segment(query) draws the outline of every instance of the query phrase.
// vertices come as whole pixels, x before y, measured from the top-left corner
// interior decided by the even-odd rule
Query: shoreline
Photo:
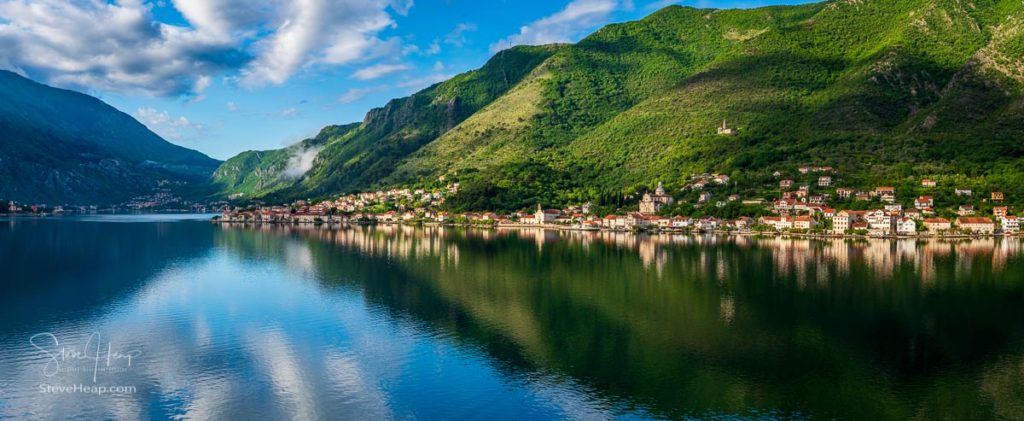
[[[595,233],[640,234],[657,235],[661,234],[674,235],[708,235],[783,237],[811,239],[896,240],[927,240],[931,239],[950,240],[961,240],[995,238],[1022,238],[1021,233],[965,234],[955,234],[901,235],[875,236],[871,235],[790,233],[770,231],[703,230],[681,229],[643,229],[639,230],[623,229],[588,229],[552,224],[480,224],[429,222],[363,222],[359,221],[329,222],[269,221],[238,221],[211,219],[211,223],[234,225],[287,225],[309,227],[341,228],[347,226],[388,226],[472,228],[489,230],[504,229],[537,229],[572,232]]]

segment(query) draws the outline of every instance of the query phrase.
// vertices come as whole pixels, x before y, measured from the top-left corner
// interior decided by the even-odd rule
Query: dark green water
[[[864,242],[511,231],[474,231],[400,227],[329,230],[274,227],[220,227],[207,222],[158,217],[0,220],[0,418],[386,419],[393,418],[452,419],[673,418],[1024,419],[1024,259],[1021,240]],[[55,392],[62,385],[105,386],[117,392]]]

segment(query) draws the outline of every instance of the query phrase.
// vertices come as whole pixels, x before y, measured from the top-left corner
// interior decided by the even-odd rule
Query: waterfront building
[[[917,231],[917,227],[916,223],[913,219],[907,218],[901,218],[897,223],[896,230],[897,234],[902,235],[916,235]]]
[[[1004,233],[1015,234],[1019,233],[1020,228],[1019,225],[1019,217],[1010,215],[1006,215],[1001,218],[1001,226]]]
[[[811,216],[805,215],[795,217],[793,223],[793,228],[798,229],[808,230],[812,229],[816,226],[816,222]]]
[[[985,217],[960,217],[956,219],[956,226],[964,230],[966,230],[976,234],[993,234],[995,230],[995,225],[992,219]]]
[[[560,215],[562,211],[555,209],[542,209],[541,205],[537,204],[537,209],[534,215],[533,222],[535,224],[546,224],[554,222]]]
[[[930,218],[924,220],[924,224],[926,228],[929,232],[936,233],[950,230],[953,227],[950,221],[944,218]]]

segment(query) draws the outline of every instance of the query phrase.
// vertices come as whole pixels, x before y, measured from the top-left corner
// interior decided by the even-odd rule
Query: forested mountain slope
[[[323,151],[313,169],[294,189],[279,191],[277,197],[340,193],[388,185],[428,184],[443,175],[463,181],[463,193],[455,202],[470,207],[513,209],[539,201],[553,204],[614,196],[660,182],[679,187],[692,173],[722,172],[754,190],[771,182],[771,171],[803,163],[834,166],[850,186],[896,181],[919,175],[954,174],[1024,197],[1024,99],[1024,4],[1018,0],[838,0],[815,4],[743,10],[708,10],[671,6],[635,22],[607,26],[576,44],[543,49],[521,47],[499,54],[483,68],[371,112],[349,139]],[[471,78],[492,89],[474,97],[459,78]],[[737,136],[719,136],[715,129],[724,121],[739,132]],[[512,77],[505,77],[511,55],[523,63]]]

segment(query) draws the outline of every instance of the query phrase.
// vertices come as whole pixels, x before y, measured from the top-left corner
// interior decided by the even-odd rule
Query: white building
[[[889,235],[894,229],[895,219],[889,212],[882,210],[876,210],[870,212],[866,215],[866,219],[869,225],[869,230],[874,235]]]
[[[808,230],[812,229],[816,226],[816,222],[811,216],[804,215],[798,216],[793,220],[793,228],[797,229]]]
[[[717,128],[717,134],[723,136],[732,136],[736,134],[736,130],[728,126],[726,120],[723,120],[722,125]]]
[[[891,212],[902,212],[903,209],[901,204],[888,204],[884,206],[884,210]]]
[[[1019,221],[1018,216],[1006,215],[1001,218],[1001,224],[1003,232],[1006,233],[1016,234],[1020,232]]]
[[[561,213],[559,210],[551,209],[543,210],[540,204],[537,204],[537,209],[534,215],[533,222],[535,224],[545,224],[554,222],[558,218]]]
[[[670,226],[675,229],[681,229],[690,227],[692,224],[692,220],[687,217],[677,216],[672,218]]]
[[[787,217],[769,216],[765,216],[760,219],[761,224],[771,226],[775,231],[780,231],[793,228],[793,218]]]
[[[907,218],[902,218],[897,222],[896,229],[897,234],[902,235],[916,235],[917,231],[917,227],[916,223],[913,219]]]

